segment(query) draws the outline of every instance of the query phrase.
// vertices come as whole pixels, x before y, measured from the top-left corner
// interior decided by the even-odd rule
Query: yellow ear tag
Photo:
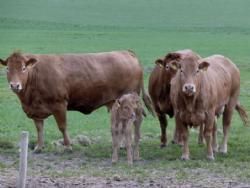
[[[206,71],[207,71],[208,67],[206,67],[201,70]]]
[[[173,70],[177,70],[177,66],[172,64],[171,63],[171,67]]]
[[[161,64],[157,64],[162,68],[163,68],[163,65]]]

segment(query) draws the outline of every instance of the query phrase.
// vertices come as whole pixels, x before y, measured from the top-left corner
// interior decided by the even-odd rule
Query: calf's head
[[[180,85],[182,89],[182,94],[183,92],[185,96],[190,97],[194,96],[197,92],[197,90],[199,87],[201,83],[201,76],[203,73],[203,71],[206,71],[209,66],[209,63],[205,61],[201,61],[201,62],[197,59],[191,56],[180,59],[180,61],[173,61],[170,66],[173,71],[177,71],[178,73],[177,72],[179,79]]]
[[[116,100],[116,104],[117,103],[119,107],[118,110],[118,114],[121,119],[126,120],[132,119],[133,121],[136,117],[136,115],[135,111],[137,107],[138,109],[138,104],[140,101],[140,100],[138,95],[133,93],[134,94],[126,94],[121,97],[120,98]]]
[[[13,92],[18,93],[22,91],[25,87],[27,82],[28,76],[29,67],[37,62],[37,60],[33,58],[28,58],[19,53],[14,53],[5,60],[0,59],[0,63],[5,66],[7,66],[6,70],[7,72],[7,78],[9,85]]]

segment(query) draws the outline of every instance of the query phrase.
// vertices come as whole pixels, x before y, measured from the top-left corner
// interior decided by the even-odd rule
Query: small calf
[[[118,159],[118,151],[120,147],[120,143],[122,142],[124,137],[127,152],[127,156],[128,164],[132,165],[134,160],[139,160],[139,146],[140,132],[140,128],[143,118],[143,114],[145,117],[145,113],[142,107],[139,96],[135,92],[123,95],[118,99],[114,103],[111,110],[111,122],[112,142],[113,150],[112,159],[112,163],[116,163]],[[133,124],[134,126],[134,147],[132,150],[132,144]]]

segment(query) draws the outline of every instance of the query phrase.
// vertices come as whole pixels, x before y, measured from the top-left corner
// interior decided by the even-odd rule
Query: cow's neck
[[[197,110],[199,101],[198,100],[198,93],[197,93],[193,96],[186,96],[184,95],[182,96],[186,110],[189,112],[195,112]]]
[[[163,87],[161,87],[161,96],[162,94],[165,98],[166,94],[168,97],[170,94],[170,87],[171,89],[170,80],[170,75],[166,75],[166,70],[165,72],[164,68],[161,69],[160,82]]]

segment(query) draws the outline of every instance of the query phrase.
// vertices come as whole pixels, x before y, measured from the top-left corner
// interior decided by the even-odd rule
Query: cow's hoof
[[[128,165],[131,166],[133,165],[133,161],[128,161]]]
[[[189,160],[189,156],[187,155],[182,155],[181,158],[181,160],[185,161]]]
[[[218,146],[214,146],[213,148],[213,152],[216,153],[218,153]]]
[[[198,143],[198,145],[202,145],[200,146],[205,145],[205,141],[203,140],[199,140]]]
[[[168,145],[162,143],[160,146],[160,148],[164,148]]]
[[[112,158],[112,165],[113,165],[117,164],[117,160],[113,160]]]
[[[173,140],[170,142],[173,144],[177,144],[177,141]]]
[[[72,153],[73,151],[72,146],[68,145],[70,146],[64,146],[64,152],[67,153]]]
[[[34,151],[33,149],[33,153],[37,154],[42,153],[44,147],[42,146],[35,146]]]
[[[215,159],[213,155],[208,155],[207,158],[209,161],[213,161]]]
[[[227,149],[223,148],[225,147],[220,147],[219,150],[219,152],[225,155],[227,154]]]

